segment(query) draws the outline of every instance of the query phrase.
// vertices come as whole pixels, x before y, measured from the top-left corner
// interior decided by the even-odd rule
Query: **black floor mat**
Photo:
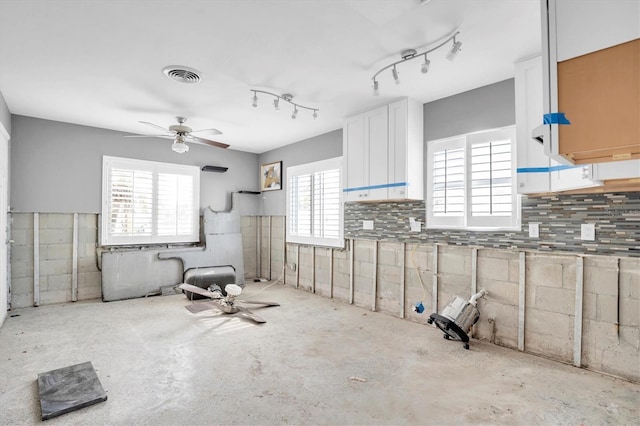
[[[82,363],[38,374],[38,385],[42,417],[45,420],[107,400],[107,396],[90,361]]]

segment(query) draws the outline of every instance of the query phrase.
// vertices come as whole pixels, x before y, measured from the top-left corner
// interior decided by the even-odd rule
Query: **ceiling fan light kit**
[[[399,73],[396,67],[398,65],[416,58],[424,57],[424,61],[421,66],[421,72],[424,74],[428,73],[431,62],[428,58],[428,54],[442,47],[452,40],[452,45],[446,56],[448,60],[453,61],[461,49],[462,43],[456,40],[456,36],[460,33],[456,30],[454,33],[439,44],[423,52],[419,53],[414,49],[408,49],[404,50],[400,53],[401,59],[398,61],[384,67],[374,74],[372,78],[373,82],[373,96],[379,96],[379,83],[377,78],[382,72],[391,68],[391,73],[396,85],[400,84]]]
[[[294,107],[291,117],[292,119],[296,119],[298,114],[299,109],[305,109],[313,112],[312,116],[315,120],[318,116],[319,109],[305,106],[299,104],[292,101],[294,95],[288,94],[284,94],[280,95],[266,91],[255,89],[251,89],[252,94],[253,92],[252,103],[253,108],[258,106],[258,93],[269,95],[274,97],[273,104],[276,112],[280,111],[280,99],[290,104]]]

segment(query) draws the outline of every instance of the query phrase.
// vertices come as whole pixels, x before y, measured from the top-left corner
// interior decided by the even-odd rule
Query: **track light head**
[[[278,111],[280,110],[279,105],[279,99],[281,98],[275,98],[273,102],[275,110]]]
[[[252,99],[252,105],[253,107],[257,107],[258,99],[257,94],[254,90],[254,95]]]
[[[314,110],[313,114],[312,115],[315,121],[316,118],[317,120],[318,114],[318,110]]]
[[[461,48],[462,43],[458,41],[457,42],[454,36],[453,43],[451,49],[447,54],[447,59],[451,61],[455,59]]]
[[[379,85],[378,81],[374,80],[373,91],[373,96],[379,96]]]
[[[392,74],[396,85],[400,83],[398,73],[395,66],[394,66],[392,70]]]
[[[298,112],[297,106],[296,108],[295,106],[293,112],[291,116],[292,119],[296,119]]]
[[[430,64],[431,61],[428,59],[426,53],[425,56],[425,61],[422,65],[421,68],[421,72],[426,74],[429,70]]]

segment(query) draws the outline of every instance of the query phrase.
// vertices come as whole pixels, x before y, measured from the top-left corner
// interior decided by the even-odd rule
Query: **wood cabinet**
[[[347,118],[344,125],[343,136],[343,148],[345,176],[343,192],[345,196],[345,201],[376,201],[398,199],[423,199],[423,119],[422,104],[414,99],[405,98],[391,104],[382,106]]]
[[[572,124],[559,127],[559,152],[575,164],[579,164],[640,158],[640,39],[632,41],[574,58],[558,63],[558,109],[564,113]]]
[[[545,151],[553,158],[566,164],[584,164],[640,158],[639,60],[640,50],[640,2],[630,1],[591,0],[587,2],[579,0],[541,0],[543,32],[543,42],[544,114],[564,113],[571,124],[551,124],[549,140],[545,142]]]

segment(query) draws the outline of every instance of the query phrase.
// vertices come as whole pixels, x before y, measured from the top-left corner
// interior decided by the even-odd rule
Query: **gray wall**
[[[258,155],[229,149],[225,150],[194,144],[190,144],[190,152],[183,154],[178,154],[170,150],[171,141],[166,139],[140,138],[123,138],[124,133],[109,130],[14,115],[12,119],[11,186],[11,202],[14,212],[83,213],[99,213],[101,209],[102,156],[106,155],[201,166],[206,165],[226,166],[230,169],[225,173],[202,172],[200,202],[202,209],[208,206],[217,211],[228,210],[231,206],[231,192],[241,190],[258,190]],[[251,215],[256,212],[244,212]]]
[[[286,168],[292,166],[342,156],[342,128],[328,133],[314,137],[280,148],[263,153],[258,158],[259,163],[263,164],[278,161],[282,161],[283,172],[282,176],[283,190],[266,192],[261,195],[264,207],[263,214],[275,216],[286,214]]]
[[[11,135],[11,114],[6,103],[4,97],[0,91],[0,122],[4,127],[7,132]]]
[[[501,127],[515,124],[515,91],[514,78],[485,86],[425,104],[424,109],[424,139],[427,141],[483,130]]]

